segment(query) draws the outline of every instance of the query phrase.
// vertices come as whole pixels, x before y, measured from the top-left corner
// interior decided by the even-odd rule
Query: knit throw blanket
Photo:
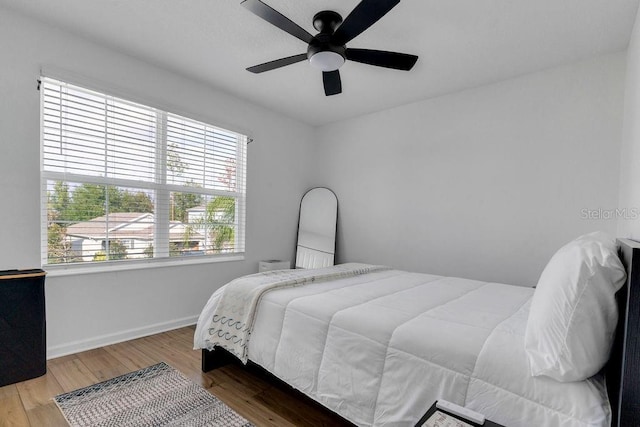
[[[389,269],[389,267],[355,263],[348,263],[330,267],[315,269],[281,270],[271,271],[240,277],[227,284],[216,307],[208,333],[209,337],[206,341],[208,349],[212,349],[216,346],[220,346],[233,354],[246,364],[248,360],[247,352],[249,340],[253,326],[257,305],[264,294],[269,291],[346,278]]]

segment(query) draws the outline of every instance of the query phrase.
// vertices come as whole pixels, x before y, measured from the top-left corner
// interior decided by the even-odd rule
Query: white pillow
[[[525,334],[525,350],[529,361],[531,376],[545,375],[562,382],[584,380],[597,373],[608,360],[618,319],[618,313],[615,294],[624,284],[626,273],[617,253],[617,244],[614,238],[602,232],[597,232],[581,236],[558,250],[551,259],[541,275],[533,297]]]

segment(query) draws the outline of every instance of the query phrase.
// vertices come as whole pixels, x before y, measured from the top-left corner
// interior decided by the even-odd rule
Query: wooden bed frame
[[[623,427],[640,426],[640,243],[626,239],[618,239],[621,249],[619,254],[627,272],[627,283],[616,295],[619,308],[619,321],[615,339],[610,359],[604,369],[606,377],[607,388],[612,410],[612,427]],[[202,349],[202,371],[207,372],[213,369],[232,363],[239,363],[238,359],[223,349],[217,348],[211,351]]]

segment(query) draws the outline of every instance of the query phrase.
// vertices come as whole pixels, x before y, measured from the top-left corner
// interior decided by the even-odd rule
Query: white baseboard
[[[53,346],[47,347],[47,359],[51,359],[105,346],[147,336],[195,324],[198,319],[198,315],[155,324],[90,338],[85,340],[80,340]]]

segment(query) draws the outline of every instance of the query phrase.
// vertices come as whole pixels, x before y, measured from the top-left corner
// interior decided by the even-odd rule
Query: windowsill
[[[54,277],[89,274],[133,270],[157,268],[182,266],[228,262],[241,261],[245,259],[244,254],[232,254],[220,256],[206,256],[186,259],[182,258],[176,259],[161,259],[142,261],[118,262],[113,263],[103,262],[90,265],[46,265],[42,268],[47,272],[47,277]]]

